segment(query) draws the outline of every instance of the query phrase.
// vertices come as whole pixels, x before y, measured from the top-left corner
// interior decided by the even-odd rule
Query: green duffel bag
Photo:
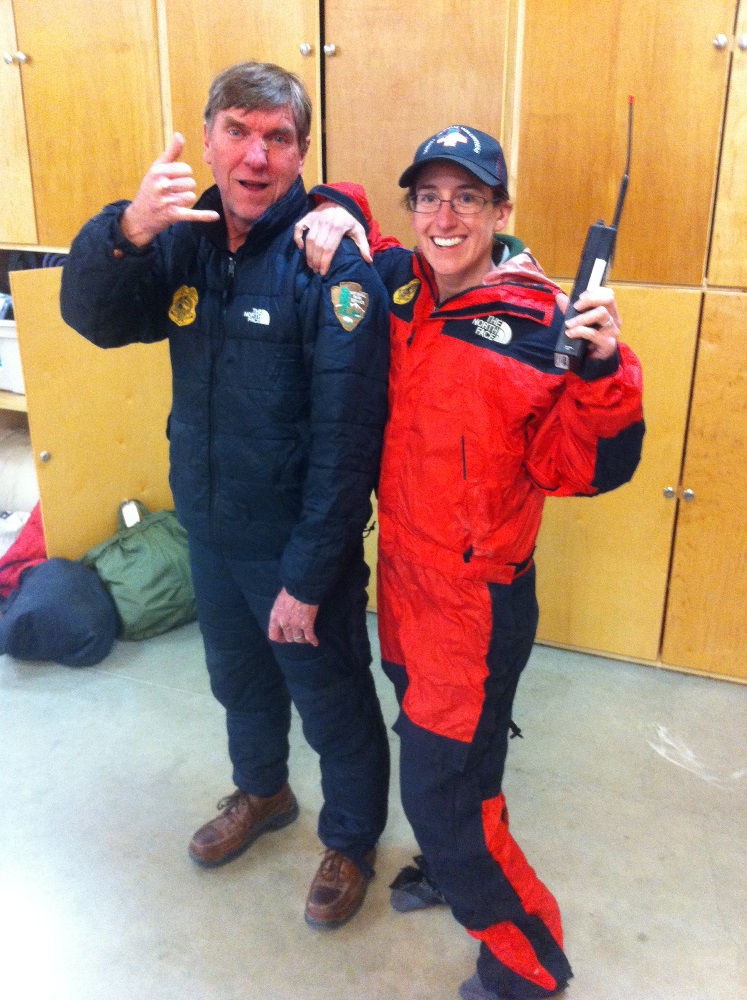
[[[80,561],[96,570],[115,603],[122,622],[120,639],[137,640],[153,637],[196,618],[195,600],[191,577],[186,533],[178,522],[174,511],[167,510],[151,513],[139,500],[129,500],[119,507],[117,534],[88,551]]]

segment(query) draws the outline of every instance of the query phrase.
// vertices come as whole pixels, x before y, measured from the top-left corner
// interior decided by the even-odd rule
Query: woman
[[[413,909],[446,899],[456,918],[481,944],[476,973],[459,990],[463,1000],[517,1000],[561,994],[573,973],[564,953],[560,914],[554,897],[539,880],[509,832],[505,798],[501,790],[514,695],[534,642],[538,614],[533,556],[545,496],[597,495],[629,480],[638,464],[643,433],[640,365],[630,349],[619,343],[620,321],[611,290],[582,295],[567,332],[588,342],[588,355],[578,375],[554,367],[554,350],[567,300],[518,240],[503,235],[511,210],[504,157],[497,140],[475,129],[455,125],[422,143],[401,179],[418,245],[414,253],[372,239],[375,263],[391,296],[391,359],[388,418],[379,490],[378,614],[383,667],[395,686],[401,709],[395,728],[401,738],[400,793],[422,855],[392,883],[395,909]],[[365,214],[368,208],[359,188],[344,186],[314,190]]]

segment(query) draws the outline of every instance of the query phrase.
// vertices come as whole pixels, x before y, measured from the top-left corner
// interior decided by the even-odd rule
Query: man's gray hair
[[[232,66],[217,76],[211,85],[207,104],[204,113],[204,121],[209,131],[217,114],[224,109],[239,108],[246,111],[265,110],[289,105],[293,116],[299,145],[303,148],[310,133],[312,108],[310,99],[302,80],[296,75],[274,64],[254,62],[247,62]]]

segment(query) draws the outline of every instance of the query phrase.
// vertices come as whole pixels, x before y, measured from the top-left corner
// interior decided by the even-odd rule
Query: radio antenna
[[[618,227],[628,186],[632,147],[632,133],[634,96],[629,96],[627,157],[624,175],[621,182],[614,218],[609,227],[601,220],[589,228],[566,314],[566,321],[576,315],[575,303],[583,291],[595,291],[604,283],[614,255]],[[583,364],[588,345],[586,340],[568,337],[564,326],[559,333],[554,354],[554,363],[557,368],[577,372]]]
[[[629,182],[629,175],[631,159],[632,147],[633,113],[634,105],[634,96],[630,95],[629,100],[628,131],[627,156],[625,171],[624,175],[622,179],[615,212],[611,227],[616,230],[618,227]]]

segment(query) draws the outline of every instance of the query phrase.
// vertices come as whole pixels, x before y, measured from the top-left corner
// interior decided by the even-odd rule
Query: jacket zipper
[[[209,419],[208,438],[209,460],[209,481],[211,521],[210,531],[215,541],[219,541],[219,529],[216,505],[219,492],[216,481],[217,467],[214,452],[215,409],[216,405],[215,392],[215,374],[217,355],[222,348],[225,335],[225,324],[228,307],[233,297],[233,286],[235,275],[235,258],[229,254],[226,269],[226,281],[221,295],[220,324],[220,336],[212,341],[210,348],[209,399]]]
[[[462,461],[462,467],[463,479],[466,484],[467,478],[466,449],[464,434],[461,437]],[[473,553],[473,546],[470,544],[466,551],[463,554],[463,559],[465,563],[469,563]],[[471,535],[471,529],[468,516],[467,525]],[[467,514],[469,513],[467,507]]]

